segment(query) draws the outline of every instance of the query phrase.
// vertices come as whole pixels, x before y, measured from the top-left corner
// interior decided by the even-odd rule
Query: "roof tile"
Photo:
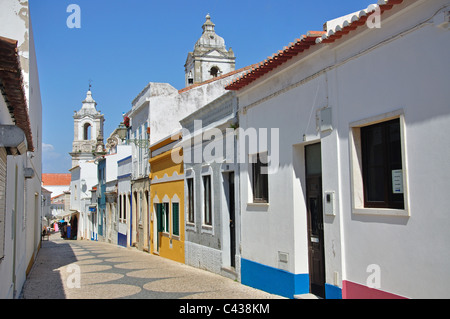
[[[331,43],[335,41],[360,26],[365,24],[368,17],[368,13],[374,11],[376,6],[372,5],[367,8],[367,9],[359,11],[348,20],[343,21],[341,25],[337,25],[332,29],[328,30],[328,32],[322,31],[308,31],[306,35],[303,35],[298,39],[273,55],[260,63],[255,68],[251,68],[247,73],[236,79],[226,86],[226,90],[238,90],[248,85],[264,74],[271,71],[280,65],[284,63],[293,57],[315,45],[323,43]],[[379,0],[377,4],[379,6],[381,13],[392,8],[395,5],[401,4],[404,0]]]
[[[43,173],[42,176],[42,180],[43,186],[66,186],[70,185],[71,179],[71,174],[69,173],[61,173],[63,174],[55,173]]]
[[[23,130],[27,139],[28,151],[33,151],[34,149],[27,101],[25,95],[24,86],[17,45],[18,41],[0,36],[0,90],[16,125]]]

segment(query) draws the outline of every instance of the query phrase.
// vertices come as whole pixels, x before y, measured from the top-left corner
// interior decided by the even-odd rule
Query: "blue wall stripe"
[[[126,157],[122,159],[117,161],[118,164],[123,162],[127,160],[129,160],[133,157],[131,156],[127,156],[129,157]]]
[[[342,289],[336,286],[326,283],[325,286],[325,298],[328,299],[342,299]]]
[[[123,175],[117,176],[117,179],[121,179],[131,177],[131,173],[127,173],[129,174],[125,174]]]
[[[118,245],[125,247],[127,246],[127,236],[126,234],[118,233]]]
[[[241,257],[241,283],[271,293],[283,296],[289,298],[293,298],[294,295],[308,293],[309,291],[309,274],[295,274],[245,259]]]

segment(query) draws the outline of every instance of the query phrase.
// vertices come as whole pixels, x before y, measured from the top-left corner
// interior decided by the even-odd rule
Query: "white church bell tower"
[[[73,115],[74,121],[74,136],[72,152],[70,154],[72,157],[72,167],[77,166],[80,161],[85,161],[95,159],[96,153],[104,151],[103,134],[104,115],[102,114],[96,109],[97,104],[92,96],[91,87],[90,85],[85,99],[82,103],[82,108]]]
[[[186,87],[196,83],[200,83],[214,78],[235,70],[235,57],[232,49],[227,50],[226,48],[224,39],[215,33],[215,25],[211,20],[209,13],[202,27],[203,31],[202,35],[195,45],[193,52],[189,52],[185,65],[185,81]]]

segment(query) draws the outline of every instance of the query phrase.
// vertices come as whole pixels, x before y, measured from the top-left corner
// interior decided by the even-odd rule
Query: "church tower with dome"
[[[85,98],[82,102],[82,106],[79,112],[75,111],[73,116],[74,120],[74,136],[72,152],[70,154],[72,158],[72,167],[77,166],[79,162],[94,159],[97,153],[104,152],[103,134],[104,116],[101,112],[96,109],[97,104],[92,95],[91,88],[90,85]]]
[[[202,25],[203,31],[202,35],[195,45],[193,52],[189,52],[185,65],[185,81],[186,87],[194,84],[203,82],[222,75],[235,70],[235,58],[233,50],[230,47],[227,51],[224,39],[215,33],[215,25],[211,20],[210,14],[207,14],[205,23]]]

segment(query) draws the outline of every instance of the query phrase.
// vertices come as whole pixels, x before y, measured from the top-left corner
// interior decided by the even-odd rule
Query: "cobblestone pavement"
[[[83,240],[73,241],[61,239],[59,233],[50,236],[49,241],[44,240],[34,265],[25,283],[22,294],[23,299],[36,299],[40,298],[51,299],[114,299],[118,298],[143,299],[147,298],[152,299],[281,299],[282,297],[264,292],[241,284],[225,277],[179,263],[130,248],[125,248],[107,243]]]

